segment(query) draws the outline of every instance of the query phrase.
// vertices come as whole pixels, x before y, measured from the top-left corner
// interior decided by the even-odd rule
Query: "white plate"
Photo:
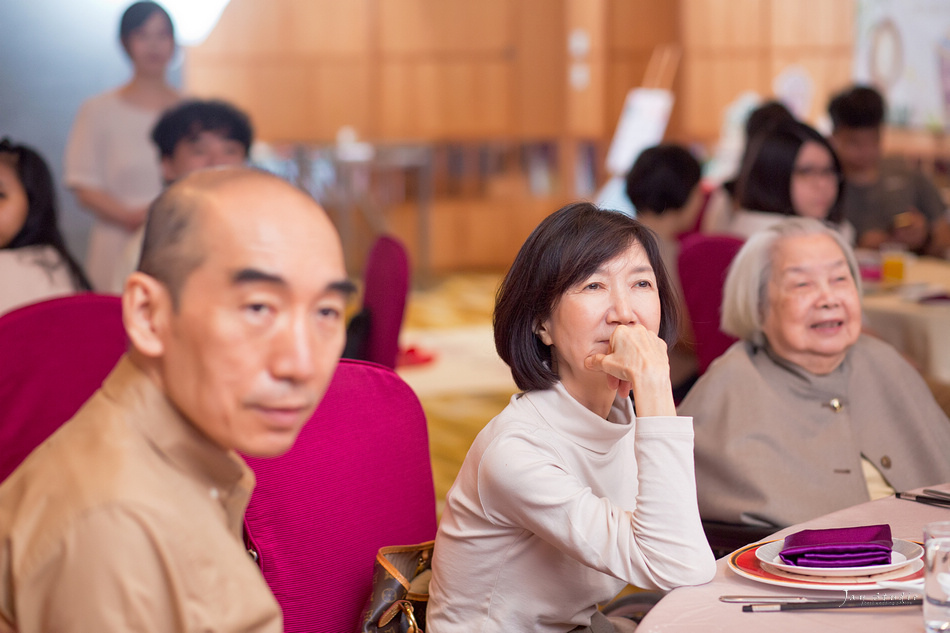
[[[920,559],[925,551],[919,544],[909,541],[895,538],[890,563],[886,564],[852,567],[824,568],[791,565],[784,563],[779,555],[784,546],[784,540],[771,542],[756,550],[756,556],[760,562],[770,567],[787,573],[808,576],[819,576],[824,578],[867,576],[882,574],[902,568],[911,562]]]
[[[919,559],[908,562],[905,566],[893,571],[870,576],[836,577],[807,576],[787,573],[762,563],[756,556],[757,550],[769,543],[748,545],[730,554],[727,560],[728,565],[736,574],[753,581],[777,586],[828,591],[880,591],[879,581],[910,582],[924,578],[923,561]]]

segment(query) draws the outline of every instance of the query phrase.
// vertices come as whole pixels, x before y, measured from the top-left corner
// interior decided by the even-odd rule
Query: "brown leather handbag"
[[[364,610],[361,633],[423,633],[428,595],[428,587],[431,574],[431,564],[434,540],[416,545],[384,547],[380,549],[376,557],[372,593]]]

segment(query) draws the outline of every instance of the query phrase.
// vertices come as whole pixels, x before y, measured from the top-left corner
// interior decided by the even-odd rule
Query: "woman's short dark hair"
[[[158,3],[151,1],[140,1],[132,4],[125,10],[120,20],[119,31],[119,37],[124,49],[128,50],[128,40],[134,30],[139,28],[155,13],[159,13],[164,16],[168,23],[173,40],[174,38],[174,24],[168,12]]]
[[[588,202],[577,202],[561,208],[541,222],[524,243],[497,291],[493,320],[495,344],[498,354],[511,369],[516,384],[524,391],[548,389],[559,380],[551,365],[551,351],[535,333],[536,327],[549,318],[564,293],[591,275],[603,264],[621,254],[634,243],[642,245],[655,272],[661,308],[659,335],[670,347],[675,343],[678,320],[677,304],[667,271],[663,265],[653,232],[637,221],[617,211],[603,210]]]
[[[830,153],[838,181],[838,194],[825,220],[837,224],[844,220],[841,202],[843,190],[842,186],[843,174],[839,159],[827,139],[808,125],[797,121],[783,121],[754,139],[741,169],[736,186],[737,200],[742,207],[750,210],[787,215],[796,215],[791,196],[791,181],[796,159],[801,148],[807,142],[817,142]]]
[[[626,194],[638,211],[647,211],[660,214],[669,209],[680,209],[685,205],[701,178],[701,168],[699,162],[689,151],[682,147],[668,144],[647,148],[641,153],[628,173],[626,179]]]
[[[34,150],[27,146],[12,143],[9,139],[4,138],[0,143],[0,156],[10,156],[18,178],[24,189],[28,200],[28,210],[26,220],[20,230],[4,248],[12,249],[30,246],[44,245],[54,248],[68,267],[76,290],[89,290],[91,287],[81,268],[69,252],[59,229],[54,187],[51,173],[44,159]]]

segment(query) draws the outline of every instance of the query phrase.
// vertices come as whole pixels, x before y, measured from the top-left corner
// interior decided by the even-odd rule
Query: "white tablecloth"
[[[904,289],[870,292],[863,298],[863,308],[866,324],[872,331],[915,362],[923,374],[950,384],[950,302],[924,305],[905,298],[913,294],[915,287],[911,286]],[[930,284],[950,291],[950,262],[932,258],[918,258],[907,263],[904,281],[909,284]]]
[[[728,568],[726,556],[717,562],[717,573],[713,581],[705,585],[676,589],[663,598],[647,615],[637,630],[641,633],[702,633],[768,631],[772,633],[811,633],[817,631],[836,631],[860,633],[919,633],[923,631],[922,608],[917,606],[865,609],[846,609],[753,613],[742,612],[742,605],[723,603],[717,599],[722,595],[778,595],[839,596],[837,592],[810,591],[769,585],[741,577]],[[783,530],[766,540],[780,538],[802,529],[840,527],[885,523],[891,524],[893,538],[921,540],[923,525],[931,521],[950,520],[950,508],[936,507],[890,497],[848,508]],[[897,591],[881,590],[881,595],[901,594]],[[932,487],[950,491],[950,484]]]

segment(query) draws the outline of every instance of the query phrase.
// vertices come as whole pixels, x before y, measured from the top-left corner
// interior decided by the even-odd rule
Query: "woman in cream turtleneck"
[[[652,232],[628,216],[581,202],[563,207],[543,221],[528,238],[506,276],[496,298],[494,325],[496,348],[522,390],[477,436],[449,493],[436,540],[426,628],[429,633],[534,631],[550,633],[632,630],[631,620],[609,621],[596,606],[611,599],[628,584],[653,589],[708,582],[716,568],[701,526],[695,500],[692,420],[675,412],[666,347],[675,339],[677,315],[669,281]]]

